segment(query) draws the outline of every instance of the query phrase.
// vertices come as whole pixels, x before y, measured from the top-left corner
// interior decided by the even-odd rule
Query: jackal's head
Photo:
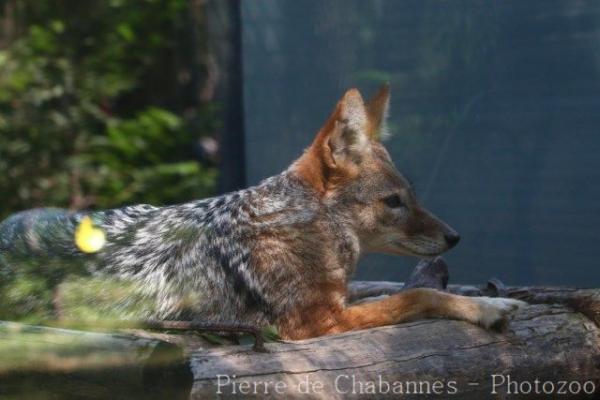
[[[338,103],[336,108],[305,153],[292,167],[298,174],[321,194],[325,203],[342,221],[358,235],[363,251],[427,257],[437,255],[455,246],[461,238],[455,231],[420,205],[410,184],[395,167],[387,151],[379,139],[386,129],[386,121],[389,105],[389,88],[385,85],[366,105],[357,89],[350,89]]]

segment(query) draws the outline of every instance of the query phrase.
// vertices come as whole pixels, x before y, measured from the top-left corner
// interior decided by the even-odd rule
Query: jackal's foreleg
[[[486,328],[503,329],[507,322],[510,314],[527,303],[518,300],[502,298],[476,297],[470,297],[451,294],[428,288],[419,288],[392,295],[384,299],[337,309],[333,307],[331,313],[325,313],[322,308],[318,314],[308,315],[299,319],[304,324],[290,325],[284,325],[283,334],[291,339],[297,339],[388,325],[421,319],[434,318],[443,318],[466,321]]]

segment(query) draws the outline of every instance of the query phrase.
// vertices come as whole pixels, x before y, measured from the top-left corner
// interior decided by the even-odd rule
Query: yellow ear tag
[[[92,219],[88,216],[84,216],[75,230],[75,243],[81,252],[90,253],[94,253],[100,250],[104,245],[106,241],[104,230],[93,226]]]

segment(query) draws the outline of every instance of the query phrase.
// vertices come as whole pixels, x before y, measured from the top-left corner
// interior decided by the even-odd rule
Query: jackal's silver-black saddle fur
[[[104,211],[70,213],[59,209],[36,209],[17,214],[0,223],[0,279],[9,279],[23,263],[35,262],[41,274],[87,273],[134,282],[145,296],[152,299],[153,306],[139,315],[124,314],[134,318],[193,319],[199,317],[206,321],[222,321],[260,324],[269,323],[293,303],[293,288],[302,286],[297,271],[284,268],[259,271],[251,267],[252,247],[258,237],[288,235],[290,231],[311,223],[321,206],[314,192],[294,175],[285,172],[254,187],[217,197],[166,207],[139,205]],[[74,243],[74,231],[85,215],[91,217],[95,225],[103,229],[106,235],[106,244],[98,253],[83,254]],[[114,307],[128,303],[125,299]]]

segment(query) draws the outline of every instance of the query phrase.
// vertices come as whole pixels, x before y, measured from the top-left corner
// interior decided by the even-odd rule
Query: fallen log
[[[239,398],[243,395],[252,398],[299,398],[308,394],[313,398],[333,399],[342,398],[391,398],[402,395],[408,398],[426,395],[439,398],[481,399],[491,397],[530,397],[535,391],[544,396],[578,397],[600,393],[600,330],[591,320],[562,305],[531,305],[518,313],[505,333],[490,332],[464,322],[436,320],[421,321],[289,343],[267,343],[268,354],[253,353],[240,346],[207,350],[199,349],[190,351],[190,364],[194,377],[192,398],[201,399],[218,395],[222,398]]]
[[[267,353],[254,352],[251,345],[213,346],[194,335],[159,335],[143,332],[120,334],[82,332],[0,322],[0,396],[11,398],[235,398],[357,398],[418,397],[476,399],[492,397],[529,398],[537,391],[541,397],[567,397],[597,396],[600,391],[600,331],[597,317],[600,301],[600,289],[587,289],[503,287],[497,282],[483,286],[450,286],[445,289],[456,293],[476,295],[495,295],[499,293],[528,300],[532,304],[517,313],[505,333],[491,332],[460,321],[427,320],[294,342],[270,342],[265,345]],[[403,290],[404,284],[391,282],[353,282],[350,287],[352,300],[359,301],[365,297],[388,295]],[[444,278],[438,269],[433,275]]]

